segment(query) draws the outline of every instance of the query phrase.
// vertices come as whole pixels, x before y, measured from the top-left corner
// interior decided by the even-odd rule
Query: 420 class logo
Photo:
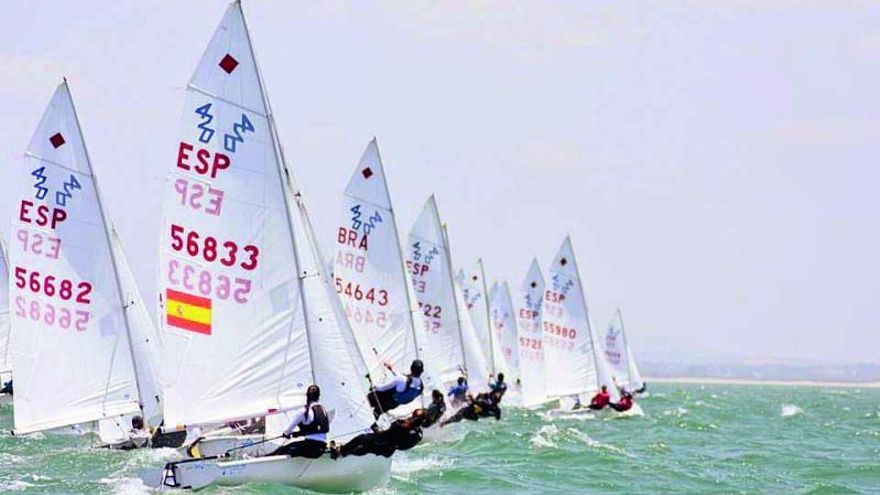
[[[50,188],[47,173],[46,166],[40,166],[32,171],[30,174],[34,179],[34,197],[39,200],[46,201],[47,197],[54,200],[56,205],[61,206],[67,206],[67,201],[73,198],[75,191],[83,189],[81,185],[74,174],[69,174],[69,178],[62,183],[60,187]]]

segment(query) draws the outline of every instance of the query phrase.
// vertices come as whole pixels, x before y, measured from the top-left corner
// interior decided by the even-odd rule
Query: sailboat
[[[484,391],[488,389],[489,366],[481,350],[477,334],[466,311],[461,289],[453,278],[450,252],[447,237],[439,216],[435,198],[431,196],[423,208],[410,233],[407,266],[410,272],[418,306],[426,322],[426,345],[438,361],[436,368],[445,387],[452,386],[461,375],[467,377],[472,391]]]
[[[494,346],[497,350],[496,362],[503,362],[503,366],[498,370],[505,373],[505,378],[509,388],[504,398],[504,403],[519,406],[523,405],[522,394],[522,386],[517,325],[511,294],[507,282],[495,282],[489,293],[489,307],[491,328]]]
[[[336,241],[332,273],[334,284],[362,353],[373,356],[382,367],[370,370],[371,379],[387,381],[395,374],[406,374],[413,360],[421,358],[426,366],[422,376],[425,393],[419,401],[395,411],[397,415],[409,413],[412,408],[425,405],[434,387],[442,388],[437,372],[433,371],[436,363],[426,348],[425,323],[412,295],[412,286],[404,261],[385,173],[375,137],[366,148],[346,187],[339,219],[334,236]]]
[[[7,263],[7,248],[1,236],[0,238],[0,389],[5,384],[12,380],[12,375],[11,360],[9,354],[10,339],[9,282]],[[0,393],[0,406],[12,404],[12,394]]]
[[[587,409],[591,396],[603,386],[607,386],[613,403],[621,397],[613,382],[610,370],[599,342],[593,332],[587,303],[570,238],[566,237],[549,267],[550,279],[544,292],[543,315],[545,364],[548,376],[553,377],[548,384],[548,395],[560,399],[560,408],[550,411],[551,415],[576,413],[603,416],[635,415],[641,412],[637,404],[627,413],[618,413],[609,408],[596,412]]]
[[[538,260],[533,259],[526,275],[516,294],[513,304],[516,317],[517,352],[520,372],[519,377],[521,384],[520,389],[522,406],[533,409],[552,400],[548,395],[548,383],[551,378],[546,371],[546,367],[543,322],[543,304],[545,283]]]
[[[340,443],[368,430],[374,419],[366,400],[368,362],[360,352],[329,277],[302,196],[287,165],[240,4],[230,4],[187,86],[180,139],[166,187],[163,209],[164,227],[160,259],[166,424],[180,429],[266,416],[266,441],[278,437],[287,422],[274,420],[305,406],[305,390],[312,382],[320,386],[324,405],[331,417],[330,438]],[[213,484],[236,485],[251,482],[287,484],[312,490],[338,492],[363,491],[384,483],[389,477],[390,459],[371,455],[333,460],[328,455],[316,460],[271,455],[259,458],[228,461],[209,457],[170,462],[162,468],[143,472],[141,477],[149,487],[199,488]]]
[[[475,330],[479,341],[482,354],[489,364],[489,371],[492,376],[496,376],[500,373],[509,374],[505,360],[502,355],[496,333],[493,329],[492,318],[484,266],[482,259],[478,259],[469,271],[460,270],[456,278],[460,285],[467,312]]]
[[[15,376],[14,413],[15,434],[24,434],[97,421],[102,439],[112,447],[129,448],[147,445],[149,433],[130,431],[129,419],[136,414],[144,417],[147,426],[154,430],[161,423],[161,394],[152,375],[155,368],[145,342],[154,331],[149,317],[138,319],[132,313],[146,311],[103,206],[97,180],[88,155],[67,81],[58,86],[29,144],[18,186],[18,211],[11,225],[15,241],[11,246],[12,339],[9,351]]]
[[[626,335],[621,310],[618,308],[607,328],[604,341],[605,354],[615,380],[618,386],[632,392],[641,390],[644,384],[637,366]]]

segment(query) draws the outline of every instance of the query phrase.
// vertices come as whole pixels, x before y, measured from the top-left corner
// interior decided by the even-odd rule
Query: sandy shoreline
[[[827,382],[806,380],[802,381],[768,380],[725,378],[676,377],[646,377],[645,381],[649,383],[653,382],[660,383],[706,384],[719,385],[745,385],[768,386],[800,386],[815,387],[838,388],[864,388],[875,389],[880,388],[880,382]]]

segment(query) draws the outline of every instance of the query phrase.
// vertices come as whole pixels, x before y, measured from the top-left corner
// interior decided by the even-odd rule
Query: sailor
[[[11,378],[9,381],[2,384],[3,385],[0,389],[0,394],[6,394],[13,395],[13,381]]]
[[[624,392],[620,400],[616,403],[609,403],[610,407],[616,411],[621,412],[627,411],[632,408],[633,404],[633,396],[628,392]]]
[[[645,382],[643,382],[641,387],[637,389],[632,393],[637,394],[642,394],[645,392],[647,387],[647,383]]]
[[[592,398],[590,403],[589,408],[593,410],[599,410],[603,409],[610,404],[610,400],[611,398],[606,385],[602,385],[601,390]]]
[[[412,362],[410,369],[410,373],[402,376],[398,376],[389,382],[381,386],[371,389],[368,395],[368,400],[373,409],[374,416],[377,420],[383,413],[392,410],[400,405],[406,404],[411,402],[423,393],[423,384],[420,378],[424,370],[424,365],[421,360],[417,359]]]
[[[426,410],[426,418],[423,427],[426,428],[435,424],[442,417],[446,410],[446,406],[443,393],[439,390],[432,390],[432,401]]]
[[[306,394],[306,406],[294,418],[290,425],[283,433],[284,438],[289,439],[294,437],[305,436],[303,440],[284,444],[269,455],[286,455],[290,457],[303,457],[313,459],[319,458],[324,454],[327,444],[327,436],[330,420],[324,407],[319,403],[320,395],[320,388],[316,385],[309,385]]]
[[[111,446],[111,448],[122,450],[129,450],[146,447],[150,440],[151,435],[147,430],[142,416],[138,415],[134,415],[129,422],[131,426],[128,432],[128,440]]]
[[[493,382],[490,379],[489,387],[492,392],[499,392],[500,396],[503,397],[507,390],[507,385],[504,381],[505,377],[503,373],[498,373],[497,380]]]
[[[458,410],[456,414],[441,423],[441,427],[449,424],[458,422],[464,419],[472,421],[476,421],[483,417],[494,417],[499,421],[501,416],[501,411],[498,405],[501,399],[501,395],[497,392],[478,394],[476,398],[469,397],[469,401],[467,405]]]
[[[360,456],[372,454],[389,457],[397,450],[407,450],[418,444],[422,438],[422,430],[426,417],[426,410],[417,408],[410,417],[393,421],[388,429],[376,431],[359,435],[341,447],[332,447],[330,456],[334,459],[351,455]]]
[[[457,384],[449,389],[448,396],[452,397],[452,406],[456,407],[464,403],[467,399],[468,385],[465,377],[462,376],[457,379]]]

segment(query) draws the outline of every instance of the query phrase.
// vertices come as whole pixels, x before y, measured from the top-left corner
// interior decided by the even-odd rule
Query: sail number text
[[[231,267],[237,264],[243,269],[249,271],[254,270],[258,265],[260,251],[255,245],[248,245],[241,248],[233,241],[218,241],[214,236],[203,236],[194,230],[187,231],[184,227],[176,224],[170,224],[171,249],[178,252],[184,252],[190,256],[196,258],[200,256],[207,262],[219,261],[224,266]]]
[[[76,330],[81,332],[86,330],[91,314],[87,311],[79,310],[71,311],[70,309],[61,307],[56,308],[52,303],[43,303],[37,300],[28,300],[22,296],[16,296],[15,301],[15,315],[20,318],[26,318],[43,323],[49,326],[57,326],[63,329],[71,328],[71,323]]]
[[[233,278],[220,274],[216,275],[207,270],[203,270],[181,261],[172,258],[168,263],[167,276],[167,281],[170,286],[184,289],[188,291],[197,291],[204,297],[215,297],[221,300],[227,300],[231,296],[234,301],[240,304],[248,302],[248,294],[250,293],[252,284],[251,280],[244,278]]]
[[[65,301],[73,299],[78,303],[85,304],[91,304],[90,296],[93,287],[91,283],[83,281],[77,282],[66,279],[59,280],[58,278],[52,275],[44,275],[37,271],[29,271],[25,268],[16,266],[14,270],[15,286],[21,289],[27,289],[36,294],[43,294],[49,297],[57,297]]]
[[[345,295],[357,301],[365,301],[382,306],[387,306],[389,301],[387,289],[377,289],[373,287],[362,286],[351,282],[347,282],[340,277],[336,277],[335,282],[337,293]]]

